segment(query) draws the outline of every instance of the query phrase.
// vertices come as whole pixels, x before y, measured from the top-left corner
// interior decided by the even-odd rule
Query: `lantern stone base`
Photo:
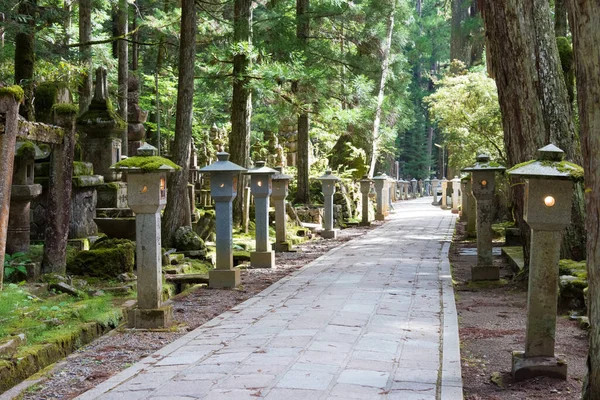
[[[453,214],[459,214],[459,210],[457,209],[452,209],[451,212]]]
[[[534,377],[543,376],[558,379],[567,380],[567,363],[565,359],[559,356],[549,357],[525,357],[524,352],[520,351],[514,351],[512,354],[512,375],[515,382],[526,380]]]
[[[222,270],[218,269],[210,270],[209,273],[209,288],[232,288],[238,286],[240,283],[240,269],[235,268],[228,270],[224,269]]]
[[[272,248],[273,248],[275,252],[291,252],[292,250],[292,244],[288,242],[277,242],[272,244]]]
[[[335,239],[337,236],[339,230],[338,229],[334,229],[332,230],[324,230],[320,232],[321,237],[329,239]]]
[[[172,305],[167,305],[157,309],[140,309],[136,308],[128,311],[128,328],[143,329],[156,329],[169,327],[172,323],[173,314],[172,313]]]
[[[385,219],[385,215],[383,214],[376,213],[375,218],[375,220],[380,221],[384,221]]]
[[[274,251],[270,251],[260,252],[250,252],[250,268],[275,268],[275,256]]]
[[[359,224],[359,226],[367,226],[367,227],[371,225],[371,222],[369,221],[361,221]]]
[[[497,280],[501,279],[500,278],[500,272],[499,267],[495,266],[476,266],[471,268],[471,281]]]

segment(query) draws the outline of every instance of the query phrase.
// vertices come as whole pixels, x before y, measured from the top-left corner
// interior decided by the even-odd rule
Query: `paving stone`
[[[351,369],[345,369],[340,375],[337,380],[338,383],[354,384],[356,385],[374,387],[385,388],[390,374],[386,372]]]
[[[264,400],[301,400],[318,399],[322,392],[317,390],[290,389],[289,389],[274,388],[268,392]]]
[[[335,375],[327,373],[312,371],[289,370],[276,385],[276,387],[283,388],[307,389],[318,390],[326,390]]]

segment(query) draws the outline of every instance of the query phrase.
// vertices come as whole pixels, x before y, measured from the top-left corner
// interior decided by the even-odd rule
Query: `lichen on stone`
[[[123,160],[113,165],[111,168],[118,169],[139,169],[145,172],[151,172],[160,170],[166,167],[172,168],[176,170],[180,170],[182,168],[170,160],[163,157],[157,156],[135,156]]]
[[[23,101],[24,97],[24,92],[22,88],[18,85],[11,85],[13,86],[0,87],[0,96],[5,95],[12,95],[19,103]]]

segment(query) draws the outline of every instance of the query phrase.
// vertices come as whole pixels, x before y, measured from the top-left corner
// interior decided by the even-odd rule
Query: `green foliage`
[[[26,253],[22,252],[18,252],[11,255],[5,253],[4,266],[4,280],[8,282],[13,281],[15,277],[23,279],[27,274],[27,270],[25,265],[31,262]]]
[[[122,273],[132,273],[135,265],[135,243],[125,239],[107,239],[96,242],[89,251],[82,251],[77,254],[72,261],[67,263],[67,271],[72,274],[81,275],[111,279]]]
[[[23,101],[24,97],[24,93],[23,89],[19,86],[18,85],[14,85],[12,86],[0,87],[0,95],[10,95],[14,97],[19,103]]]

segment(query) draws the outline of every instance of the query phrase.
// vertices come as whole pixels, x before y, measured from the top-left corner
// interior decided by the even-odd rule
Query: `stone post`
[[[451,212],[457,214],[458,214],[460,205],[459,197],[459,193],[461,184],[460,178],[456,175],[452,181],[452,207]]]
[[[472,191],[472,185],[471,178],[470,175],[466,185],[465,193],[463,191],[463,212],[467,212],[467,225],[466,229],[468,237],[475,237],[476,233],[476,201]]]
[[[362,218],[359,226],[370,226],[369,215],[370,208],[369,199],[369,195],[371,187],[372,182],[366,174],[360,181],[360,189],[362,197]]]
[[[438,185],[440,181],[435,177],[434,177],[431,182],[432,182],[432,188],[433,200],[432,205],[438,205],[437,190]]]
[[[6,88],[0,88],[0,170],[4,179],[0,179],[0,266],[4,265],[5,252],[9,217],[12,178],[13,172],[15,148],[16,139],[19,103],[23,98],[23,90],[17,85]],[[0,273],[0,290],[2,287],[3,269]]]
[[[414,199],[416,199],[418,197],[417,194],[418,189],[417,188],[418,181],[414,178],[409,182],[411,183],[412,197]]]
[[[419,197],[424,197],[424,192],[425,192],[423,180],[421,179],[419,179],[418,182],[418,191]]]
[[[251,191],[250,187],[246,186],[245,188],[244,186],[243,197],[243,208],[242,212],[243,216],[243,222],[244,232],[248,234],[249,228],[250,213],[251,201]]]
[[[441,209],[448,209],[447,200],[448,180],[444,177],[441,182],[442,193],[441,196]]]
[[[239,269],[233,267],[232,228],[233,230],[232,202],[237,194],[237,182],[239,174],[248,170],[229,161],[229,154],[225,152],[219,152],[217,155],[217,161],[214,163],[201,169],[200,172],[210,174],[211,195],[215,202],[216,220],[216,265],[214,270],[209,271],[209,286],[212,288],[231,288],[240,284],[240,273]]]
[[[162,262],[161,239],[161,210],[165,207],[167,199],[167,173],[174,171],[178,167],[169,160],[157,156],[159,150],[148,144],[144,144],[137,149],[137,156],[132,157],[115,164],[112,168],[118,171],[126,172],[128,177],[128,204],[136,216],[136,259],[137,281],[137,307],[128,311],[128,327],[139,329],[152,329],[168,327],[172,321],[172,305],[162,305]],[[145,161],[148,157],[152,157],[152,163],[156,165],[149,170],[144,168]]]
[[[576,165],[563,163],[564,151],[551,144],[538,150],[538,160],[509,171],[509,174],[525,178],[525,192],[524,219],[531,228],[531,237],[527,310],[526,341],[524,352],[513,352],[512,371],[514,380],[518,381],[538,376],[545,376],[561,379],[567,379],[567,360],[554,354],[556,331],[556,324],[561,231],[570,224],[573,187],[573,180],[581,178],[583,174],[582,168]]]
[[[272,178],[273,187],[271,197],[275,207],[276,239],[273,247],[276,252],[288,252],[292,250],[292,245],[287,240],[287,223],[286,202],[286,198],[288,194],[288,184],[292,177],[283,173],[283,167],[274,167],[277,172]]]
[[[333,196],[335,192],[335,183],[341,179],[331,174],[331,170],[327,170],[324,175],[318,178],[322,183],[322,187],[324,198],[324,213],[323,230],[320,235],[325,238],[336,238],[338,230],[334,229],[333,212]]]
[[[504,171],[506,169],[499,164],[491,163],[488,155],[482,154],[477,157],[476,165],[462,170],[471,173],[472,192],[476,200],[477,209],[476,213],[477,249],[477,265],[471,269],[473,281],[486,280],[499,280],[499,267],[493,265],[492,246],[492,227],[493,211],[492,206],[495,190],[495,173]]]
[[[431,181],[429,177],[428,177],[424,180],[425,190],[425,196],[430,196],[431,194]]]
[[[28,252],[30,245],[30,212],[31,201],[42,193],[42,186],[39,184],[34,184],[34,161],[36,158],[43,157],[43,154],[35,144],[31,142],[17,142],[15,149],[15,160],[12,181],[11,196],[7,238],[6,249],[6,253],[11,254],[18,252]]]
[[[395,184],[394,180],[390,177],[389,176],[387,183],[386,181],[387,188],[388,208],[388,212],[389,214],[389,210],[393,209],[393,201],[395,201],[395,192],[394,188]]]
[[[409,185],[410,185],[409,181],[404,180],[403,184],[404,186],[404,194],[405,200],[408,200],[409,198]]]
[[[66,274],[66,253],[71,215],[72,210],[71,205],[73,165],[75,146],[75,120],[78,110],[77,106],[68,104],[59,104],[54,106],[54,120],[56,125],[62,126],[64,130],[63,144],[55,147],[50,168],[50,174],[47,201],[47,223],[45,233],[45,242],[42,263],[42,273]]]
[[[273,268],[275,265],[275,260],[274,251],[271,250],[271,245],[269,239],[269,197],[272,191],[272,187],[271,176],[277,172],[276,170],[269,168],[265,166],[265,161],[256,161],[256,167],[247,172],[251,179],[251,191],[255,201],[255,244],[256,250],[250,254],[251,257],[250,268]]]
[[[385,208],[384,189],[386,178],[382,175],[384,174],[380,174],[374,178],[373,177],[373,181],[376,193],[376,210],[375,219],[381,221],[385,220]]]

